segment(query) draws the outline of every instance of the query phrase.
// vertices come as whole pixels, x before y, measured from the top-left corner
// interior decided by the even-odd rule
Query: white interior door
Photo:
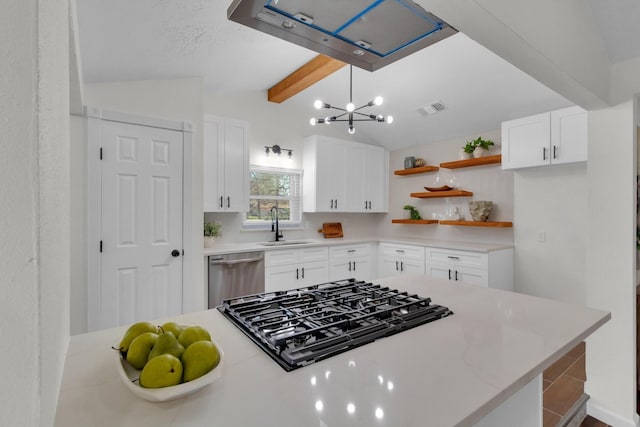
[[[183,135],[180,131],[102,120],[100,131],[102,153],[101,168],[101,241],[99,307],[99,329],[129,324],[134,322],[179,314],[182,313],[183,247]]]

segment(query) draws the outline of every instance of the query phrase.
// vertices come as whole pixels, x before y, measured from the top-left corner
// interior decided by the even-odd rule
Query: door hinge
[[[100,160],[104,159],[103,158],[103,149],[104,148],[100,147],[99,156]]]
[[[99,252],[102,253],[103,251],[103,243],[102,239],[99,243]]]

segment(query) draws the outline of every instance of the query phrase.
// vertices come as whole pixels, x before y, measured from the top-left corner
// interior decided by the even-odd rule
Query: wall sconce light
[[[277,155],[280,156],[283,151],[286,151],[289,159],[291,159],[293,150],[291,149],[282,148],[278,145],[275,145],[271,146],[265,146],[265,151],[266,155],[268,155],[272,152]]]

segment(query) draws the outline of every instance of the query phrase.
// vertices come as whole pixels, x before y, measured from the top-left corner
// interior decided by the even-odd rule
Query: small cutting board
[[[321,233],[323,233],[325,238],[336,238],[343,237],[343,232],[341,223],[323,223],[322,229],[318,230]]]

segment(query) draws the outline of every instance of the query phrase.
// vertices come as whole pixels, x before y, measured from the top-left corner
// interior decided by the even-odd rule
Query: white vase
[[[474,149],[473,156],[474,158],[478,158],[486,156],[489,154],[489,150],[485,149],[481,147],[477,147]]]
[[[403,209],[403,219],[411,219],[411,210],[405,209]]]
[[[459,160],[464,160],[473,158],[472,157],[472,153],[466,153],[462,147],[459,151],[458,156]]]
[[[215,241],[215,237],[204,236],[204,247],[206,248],[210,248],[214,245]]]

